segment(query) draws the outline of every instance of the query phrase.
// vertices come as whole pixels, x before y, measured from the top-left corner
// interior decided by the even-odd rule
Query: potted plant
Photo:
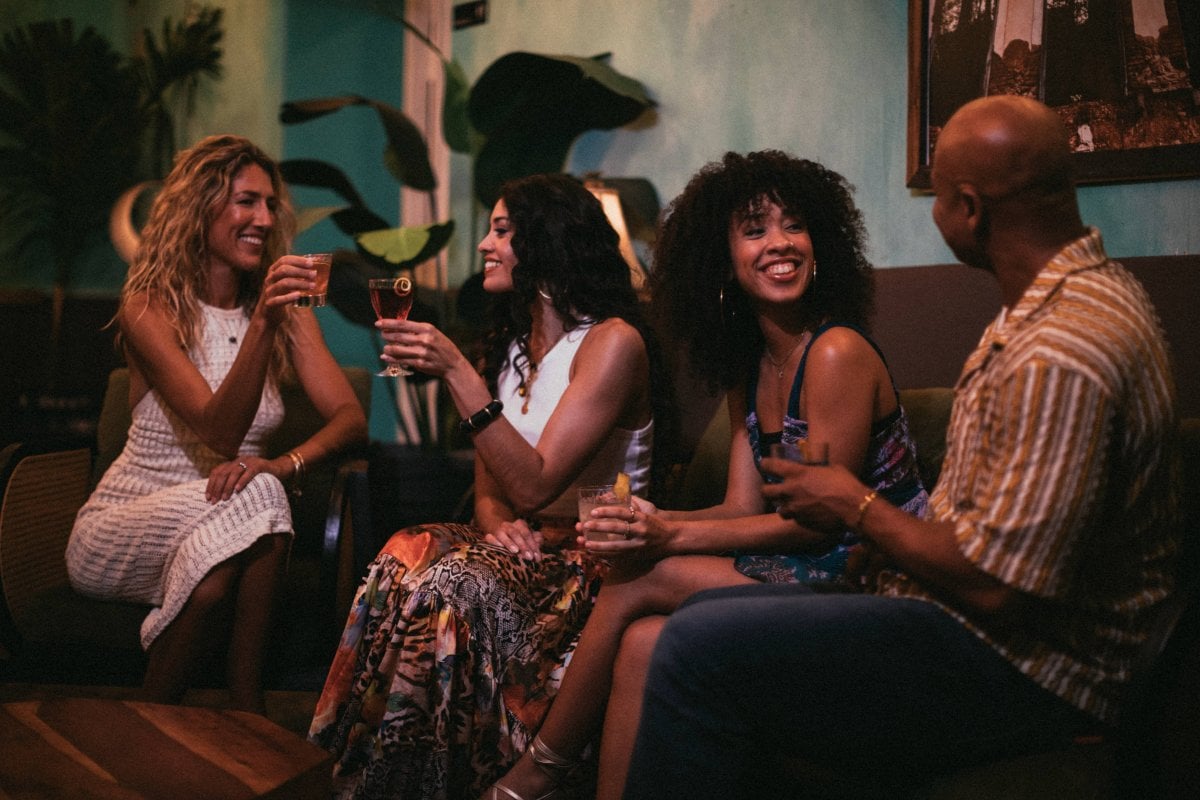
[[[221,10],[199,7],[185,22],[164,21],[160,40],[145,31],[142,53],[125,59],[91,26],[79,31],[70,19],[40,21],[7,31],[0,40],[0,215],[5,221],[0,233],[0,250],[10,262],[23,265],[25,272],[15,274],[17,284],[51,287],[49,347],[35,375],[22,375],[21,396],[51,397],[63,382],[63,309],[83,254],[101,241],[113,203],[125,189],[143,179],[159,177],[174,151],[173,126],[168,97],[178,87],[187,101],[201,76],[220,76]]]
[[[443,131],[450,149],[473,157],[473,195],[484,208],[493,206],[503,181],[541,172],[561,171],[574,140],[586,130],[615,128],[630,122],[654,105],[641,84],[608,66],[608,53],[589,58],[516,52],[504,55],[487,68],[474,85],[468,85],[460,65],[443,57],[446,82]],[[375,316],[366,301],[366,280],[413,267],[435,256],[448,242],[454,230],[454,220],[422,226],[392,227],[367,207],[347,177],[335,166],[316,160],[290,160],[281,164],[289,183],[329,189],[340,197],[346,205],[308,210],[302,221],[309,223],[326,216],[356,243],[355,251],[338,255],[339,279],[330,283],[330,301],[350,321],[371,327]],[[373,107],[385,133],[384,165],[400,184],[429,194],[432,208],[436,184],[423,135],[402,111],[382,102],[356,95],[285,102],[280,117],[284,124],[299,124],[357,104]]]

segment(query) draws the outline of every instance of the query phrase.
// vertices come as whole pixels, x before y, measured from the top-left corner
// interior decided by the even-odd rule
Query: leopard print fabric
[[[549,550],[539,563],[520,560],[503,549],[482,543],[480,531],[470,526],[445,524],[413,527],[396,533],[375,558],[357,594],[310,729],[310,739],[334,754],[337,796],[345,798],[419,798],[433,800],[477,797],[517,759],[541,724],[600,586],[605,566],[580,550]]]

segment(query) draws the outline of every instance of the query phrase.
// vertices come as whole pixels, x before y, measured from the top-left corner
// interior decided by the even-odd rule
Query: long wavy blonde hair
[[[142,291],[167,308],[180,346],[187,352],[201,339],[204,324],[201,307],[209,263],[208,240],[211,225],[230,200],[234,178],[244,167],[255,163],[269,175],[276,198],[276,218],[267,238],[259,267],[251,273],[239,273],[238,304],[249,317],[258,299],[267,268],[289,248],[295,229],[295,218],[284,181],[276,163],[248,139],[231,135],[216,135],[205,138],[179,154],[151,208],[149,218],[141,234],[141,242],[121,293],[122,311],[133,295]],[[269,371],[277,378],[288,368],[286,326],[277,333]]]

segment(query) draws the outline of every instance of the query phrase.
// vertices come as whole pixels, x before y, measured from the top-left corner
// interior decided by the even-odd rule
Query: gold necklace
[[[529,395],[537,373],[537,367],[533,362],[529,362],[529,376],[523,376],[517,387],[517,395],[524,399],[521,408],[521,414],[527,414],[529,409]]]
[[[527,357],[529,372],[527,376],[522,376],[517,388],[517,395],[524,399],[521,409],[521,414],[527,414],[529,409],[529,396],[538,372],[538,363],[531,357]],[[542,361],[565,335],[565,331],[559,333],[545,349],[542,355]]]
[[[772,354],[769,345],[765,345],[764,349],[766,356],[777,372],[778,378],[784,379],[784,370],[783,368],[804,342],[808,334],[807,330],[799,336],[793,346],[782,360],[777,361]]]

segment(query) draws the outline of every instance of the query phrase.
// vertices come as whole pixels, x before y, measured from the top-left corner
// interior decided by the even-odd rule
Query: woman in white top
[[[589,612],[607,565],[575,546],[576,488],[584,482],[611,483],[620,470],[630,475],[634,494],[648,492],[655,420],[667,394],[651,387],[656,358],[618,243],[598,201],[573,177],[540,175],[505,185],[479,249],[484,259],[484,289],[494,296],[495,325],[485,340],[481,372],[446,336],[429,324],[389,320],[378,323],[385,340],[384,358],[444,380],[476,450],[474,524],[422,525],[396,533],[376,557],[357,596],[309,733],[312,739],[335,754],[338,794],[357,797],[454,798],[476,795],[521,756],[555,692],[555,675]]]
[[[316,277],[305,256],[286,255],[294,222],[281,176],[275,163],[251,142],[235,136],[211,136],[179,154],[153,206],[121,295],[116,321],[129,370],[132,421],[125,446],[78,515],[65,556],[73,587],[87,595],[153,605],[140,631],[149,662],[143,686],[150,700],[178,703],[202,654],[229,643],[229,686],[234,706],[262,712],[261,664],[275,593],[292,538],[292,521],[285,487],[303,468],[366,438],[366,418],[348,382],[326,347],[313,311],[290,305]],[[288,453],[269,459],[262,446],[284,415],[276,380],[292,371],[327,424]]]

